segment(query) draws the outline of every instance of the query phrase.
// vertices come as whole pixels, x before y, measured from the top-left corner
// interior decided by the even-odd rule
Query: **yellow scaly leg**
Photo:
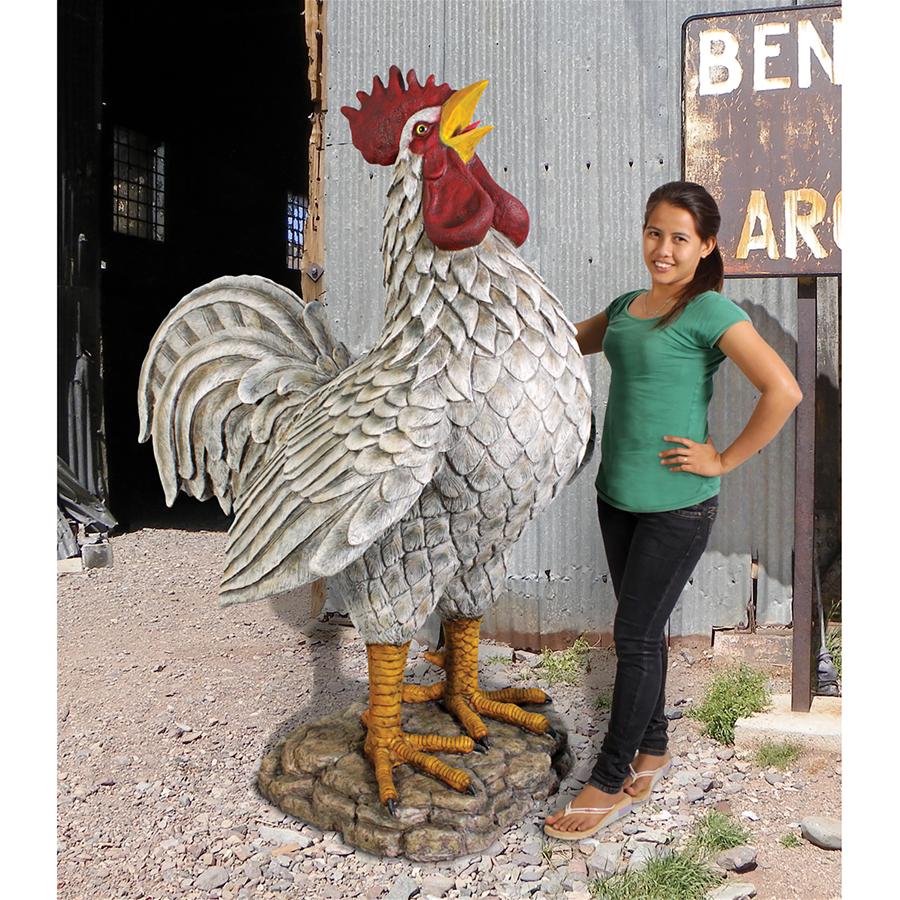
[[[443,699],[444,705],[460,722],[465,730],[482,749],[487,749],[487,728],[479,714],[516,725],[537,734],[553,733],[546,716],[521,710],[517,704],[550,702],[548,696],[542,690],[530,688],[510,688],[483,692],[478,686],[478,648],[481,619],[471,619],[448,620],[443,623],[446,647],[438,653],[426,653],[424,657],[447,672],[445,681],[431,686],[403,685],[403,699],[407,702],[421,702],[434,699]]]
[[[394,814],[398,795],[393,781],[392,768],[405,762],[436,777],[455,790],[474,792],[469,774],[462,770],[454,768],[423,751],[463,753],[470,752],[474,747],[473,740],[466,736],[450,737],[440,735],[404,733],[402,729],[400,713],[404,671],[409,647],[408,643],[401,646],[374,644],[367,644],[369,676],[369,707],[361,716],[364,726],[368,729],[363,751],[374,767],[381,802]]]

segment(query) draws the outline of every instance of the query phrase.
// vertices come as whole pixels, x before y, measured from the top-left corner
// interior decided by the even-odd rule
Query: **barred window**
[[[165,145],[161,142],[154,142],[144,135],[129,129],[116,126],[113,131],[113,229],[117,233],[163,242],[165,233]]]
[[[289,269],[300,270],[304,235],[304,228],[308,215],[308,199],[304,196],[297,193],[289,192],[287,196],[286,241],[286,264]]]

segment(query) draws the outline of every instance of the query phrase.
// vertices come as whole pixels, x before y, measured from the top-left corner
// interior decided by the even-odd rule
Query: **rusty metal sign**
[[[703,184],[718,201],[723,218],[719,238],[727,276],[833,275],[841,272],[841,54],[842,30],[841,5],[791,7],[698,16],[686,20],[683,27],[683,169],[685,179]]]

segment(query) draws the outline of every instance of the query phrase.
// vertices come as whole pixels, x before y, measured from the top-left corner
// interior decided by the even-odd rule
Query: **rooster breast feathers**
[[[306,304],[292,292],[262,277],[220,278],[186,296],[166,318],[153,340],[140,377],[141,441],[151,437],[167,501],[171,505],[179,488],[201,500],[215,494],[226,511],[236,512],[229,534],[221,603],[228,604],[261,599],[344,569],[390,526],[402,518],[434,476],[450,438],[445,399],[430,379],[420,380],[419,362],[428,350],[428,341],[398,355],[396,342],[381,343],[355,362],[332,336],[318,303]]]

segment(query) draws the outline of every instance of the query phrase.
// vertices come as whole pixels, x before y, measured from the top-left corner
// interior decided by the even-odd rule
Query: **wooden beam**
[[[305,301],[319,300],[324,302],[325,288],[324,194],[324,118],[327,111],[327,60],[325,27],[327,11],[327,0],[304,0],[305,33],[308,53],[308,76],[312,106],[309,148],[308,215],[304,227],[304,237],[301,261],[301,294]]]
[[[304,0],[305,35],[308,53],[308,76],[312,105],[309,147],[308,216],[304,226],[304,236],[301,260],[301,294],[305,302],[316,300],[324,302],[325,295],[324,188],[324,118],[327,111],[327,67],[326,32],[327,0]],[[319,579],[311,585],[311,613],[315,618],[320,615],[327,599],[326,579]]]

